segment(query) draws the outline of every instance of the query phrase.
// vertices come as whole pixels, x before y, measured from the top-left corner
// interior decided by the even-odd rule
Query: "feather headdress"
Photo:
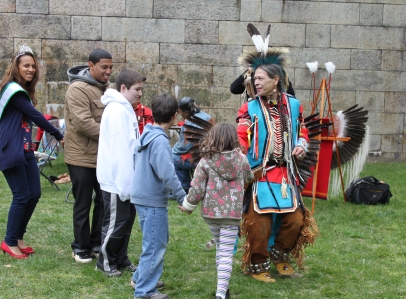
[[[288,85],[288,79],[286,73],[284,69],[288,63],[286,55],[288,53],[288,49],[284,48],[273,48],[269,47],[269,42],[271,25],[268,25],[265,39],[263,39],[257,28],[253,24],[249,23],[247,26],[247,30],[251,37],[255,45],[256,49],[252,51],[244,51],[243,55],[240,58],[240,63],[246,68],[250,69],[254,72],[259,66],[264,65],[276,65],[280,69],[281,77],[281,82],[283,82],[284,89],[286,90]]]

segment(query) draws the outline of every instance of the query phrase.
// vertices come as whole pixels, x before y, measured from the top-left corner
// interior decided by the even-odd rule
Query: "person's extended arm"
[[[39,127],[40,127],[53,136],[59,141],[63,139],[63,135],[59,131],[59,130],[52,125],[38,110],[36,110],[29,100],[27,95],[23,92],[19,92],[14,95],[9,104],[13,105],[15,108],[20,110],[23,114],[29,118]]]
[[[191,183],[191,187],[186,198],[183,203],[184,208],[189,211],[194,211],[200,201],[204,199],[206,192],[208,177],[208,175],[204,166],[205,164],[205,160],[206,159],[202,158],[197,166],[195,170],[193,179]]]

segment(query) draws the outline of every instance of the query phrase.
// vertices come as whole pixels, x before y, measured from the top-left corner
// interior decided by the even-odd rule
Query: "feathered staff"
[[[315,75],[316,71],[317,73],[318,66],[318,62],[316,61],[312,62],[310,62],[306,63],[306,64],[310,71],[312,75],[312,84],[310,85],[313,85],[313,94],[312,111],[313,109],[314,111],[317,100],[316,102],[316,92]]]

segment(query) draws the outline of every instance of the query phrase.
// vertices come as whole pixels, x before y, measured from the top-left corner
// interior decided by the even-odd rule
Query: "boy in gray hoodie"
[[[136,146],[134,170],[135,174],[131,189],[131,201],[135,206],[138,213],[138,218],[143,235],[142,244],[142,251],[139,261],[139,265],[132,278],[135,287],[134,298],[139,299],[145,299],[149,298],[160,299],[170,298],[165,294],[158,293],[156,286],[163,270],[164,256],[169,238],[168,215],[167,207],[170,194],[181,206],[186,195],[175,173],[167,130],[177,122],[178,101],[169,93],[162,93],[152,100],[151,107],[154,119],[154,125],[147,124]]]

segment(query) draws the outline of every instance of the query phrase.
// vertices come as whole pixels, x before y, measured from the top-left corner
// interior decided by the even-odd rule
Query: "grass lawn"
[[[369,206],[344,204],[342,197],[326,201],[316,200],[315,215],[321,234],[313,246],[308,248],[306,261],[307,271],[293,278],[276,278],[276,283],[264,284],[242,274],[240,268],[242,251],[236,253],[230,286],[232,299],[268,298],[406,298],[406,241],[405,218],[406,205],[403,196],[406,192],[405,173],[406,163],[373,163],[365,166],[361,176],[372,175],[390,184],[393,195],[388,206]],[[108,278],[95,269],[95,261],[89,264],[78,264],[72,259],[70,245],[72,238],[72,203],[65,202],[65,196],[70,185],[60,185],[61,190],[57,191],[45,179],[41,178],[43,194],[28,227],[25,241],[36,250],[36,254],[26,260],[16,260],[0,253],[0,298],[133,298],[133,291],[129,284],[131,273],[125,273],[121,278]],[[170,240],[165,259],[165,265],[162,279],[166,285],[164,292],[174,299],[214,298],[216,281],[214,248],[207,250],[205,245],[212,237],[198,211],[190,216],[178,211],[176,203],[171,200],[169,210]],[[4,177],[0,173],[0,240],[4,237],[11,195]],[[132,234],[129,251],[130,258],[136,265],[141,251],[141,235],[137,218]],[[48,174],[57,175],[68,172],[61,156],[51,167],[46,167]],[[305,198],[306,205],[311,208],[311,199]],[[276,276],[275,268],[271,268],[271,276]]]

